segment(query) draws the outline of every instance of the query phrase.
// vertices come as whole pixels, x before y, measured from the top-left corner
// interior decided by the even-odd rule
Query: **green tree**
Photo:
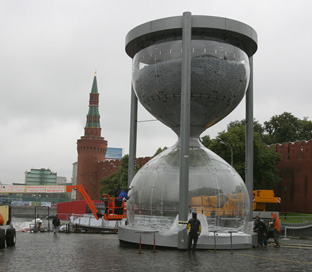
[[[112,174],[108,177],[101,179],[100,184],[101,182],[101,187],[100,192],[102,197],[102,194],[108,194],[112,196],[113,196],[118,184],[122,184],[122,188],[127,188],[128,184],[128,167],[129,155],[125,155],[121,160],[121,163],[118,169],[118,171]]]
[[[162,148],[160,146],[152,157],[153,158],[168,148],[166,146]]]
[[[268,121],[264,122],[265,130],[269,137],[265,139],[268,141],[267,144],[276,143],[290,142],[295,141],[298,139],[299,124],[299,119],[294,116],[291,113],[285,112],[283,114],[274,116]]]
[[[200,139],[202,144],[206,147],[208,148],[212,145],[212,141],[210,137],[211,136],[205,135],[207,136],[204,136]]]
[[[227,131],[220,132],[215,139],[210,140],[209,136],[204,136],[202,139],[202,143],[229,163],[231,163],[231,149],[233,153],[233,166],[245,181],[245,120],[239,121],[231,122],[228,126]],[[254,138],[254,189],[260,189],[271,188],[280,181],[276,168],[277,163],[280,161],[280,154],[269,148],[262,140],[261,132],[263,131],[260,124],[255,121],[254,123],[255,127]]]
[[[263,139],[267,144],[289,142],[293,142],[303,140],[308,140],[312,139],[312,122],[306,117],[302,120],[296,117],[288,112],[281,113],[283,114],[273,116],[270,120],[264,123],[265,130],[266,134]]]
[[[308,120],[307,116],[306,118],[305,116],[303,120],[299,120],[299,139],[297,140],[308,140],[312,139],[312,122]]]
[[[281,154],[276,152],[274,149],[268,147],[262,140],[259,133],[254,133],[254,189],[273,189],[281,180],[277,170],[277,165],[281,158]]]
[[[256,120],[254,120],[253,123],[253,128],[254,132],[258,132],[261,136],[264,134],[265,128]],[[244,120],[238,121],[238,120],[230,122],[228,126],[227,126],[228,128],[233,127],[241,126],[245,126],[245,122],[246,124],[245,118]]]

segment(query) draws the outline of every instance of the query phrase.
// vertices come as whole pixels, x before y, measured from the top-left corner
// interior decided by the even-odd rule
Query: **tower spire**
[[[89,102],[89,110],[87,116],[86,124],[85,129],[85,136],[90,137],[101,137],[100,116],[98,108],[99,106],[99,96],[97,84],[96,72],[95,72],[92,85]]]
[[[91,93],[98,93],[97,82],[96,75],[96,71],[94,74],[93,84],[92,85]]]

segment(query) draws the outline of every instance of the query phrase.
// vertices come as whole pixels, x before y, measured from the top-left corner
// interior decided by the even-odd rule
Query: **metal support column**
[[[253,57],[249,57],[250,69],[250,79],[249,84],[246,95],[246,125],[245,148],[246,146],[245,155],[246,164],[245,169],[245,181],[247,188],[249,196],[250,204],[250,208],[249,221],[253,221],[253,179],[254,157],[253,134]]]
[[[131,83],[131,100],[130,121],[130,135],[129,152],[128,173],[128,187],[129,187],[132,180],[136,173],[136,153],[137,133],[137,103],[138,103],[136,95],[133,88],[133,86]]]
[[[188,217],[188,200],[189,178],[189,149],[190,127],[190,97],[191,89],[190,91],[191,81],[191,39],[192,23],[191,25],[192,16],[190,12],[184,12],[183,14],[182,23],[183,27],[182,32],[182,64],[181,87],[181,110],[180,133],[180,147],[181,151],[180,156],[180,175],[179,198],[179,221],[183,222],[187,221]],[[187,229],[185,228],[178,233],[178,249],[187,249]]]

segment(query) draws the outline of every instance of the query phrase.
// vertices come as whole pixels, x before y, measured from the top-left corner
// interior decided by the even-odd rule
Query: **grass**
[[[301,223],[309,221],[312,221],[312,214],[293,213],[287,213],[285,216],[285,213],[280,213],[279,218],[280,216],[280,220],[284,223]]]

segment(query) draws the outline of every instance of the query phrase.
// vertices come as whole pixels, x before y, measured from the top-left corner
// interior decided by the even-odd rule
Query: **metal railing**
[[[284,227],[284,237],[282,238],[287,239],[287,230],[296,230],[300,231],[298,233],[299,235],[301,230],[303,230],[311,228],[311,234],[309,236],[311,235],[312,237],[312,221],[311,224],[303,225],[297,225],[289,226],[289,225]]]

